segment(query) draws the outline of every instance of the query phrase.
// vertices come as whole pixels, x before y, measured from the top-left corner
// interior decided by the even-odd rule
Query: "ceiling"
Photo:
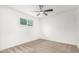
[[[37,17],[36,14],[39,14],[36,12],[32,12],[34,11],[38,11],[39,9],[38,5],[10,5],[7,7],[13,8],[24,13]],[[58,13],[69,10],[76,8],[76,6],[72,5],[44,5],[44,9],[43,7],[44,11],[46,9],[53,9],[53,12],[48,12],[49,15],[56,13]]]

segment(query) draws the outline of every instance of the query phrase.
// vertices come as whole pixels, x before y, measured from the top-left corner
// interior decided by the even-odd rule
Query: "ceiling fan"
[[[44,5],[40,5],[38,6],[40,10],[38,11],[34,11],[39,13],[35,16],[40,16],[41,14],[41,13],[47,16],[48,15],[47,12],[52,12],[54,10],[52,9],[43,10]]]

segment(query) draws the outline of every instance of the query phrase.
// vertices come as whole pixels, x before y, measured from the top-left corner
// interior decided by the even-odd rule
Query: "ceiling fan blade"
[[[39,13],[36,15],[39,16],[41,14]]]
[[[47,17],[48,14],[44,12],[44,16],[45,14]]]
[[[44,10],[44,12],[50,12],[54,10],[52,9],[46,9],[48,10]]]

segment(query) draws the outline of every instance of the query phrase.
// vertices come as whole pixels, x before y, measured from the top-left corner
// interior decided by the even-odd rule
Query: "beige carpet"
[[[38,39],[38,40],[31,41],[31,42],[20,45],[10,48],[6,49],[2,51],[0,51],[2,53],[78,53],[79,51],[76,45],[73,45],[61,43],[47,40],[42,39]]]

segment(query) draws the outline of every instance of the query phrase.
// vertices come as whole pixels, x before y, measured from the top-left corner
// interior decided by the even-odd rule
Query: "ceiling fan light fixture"
[[[40,14],[43,14],[43,12],[40,12]]]

